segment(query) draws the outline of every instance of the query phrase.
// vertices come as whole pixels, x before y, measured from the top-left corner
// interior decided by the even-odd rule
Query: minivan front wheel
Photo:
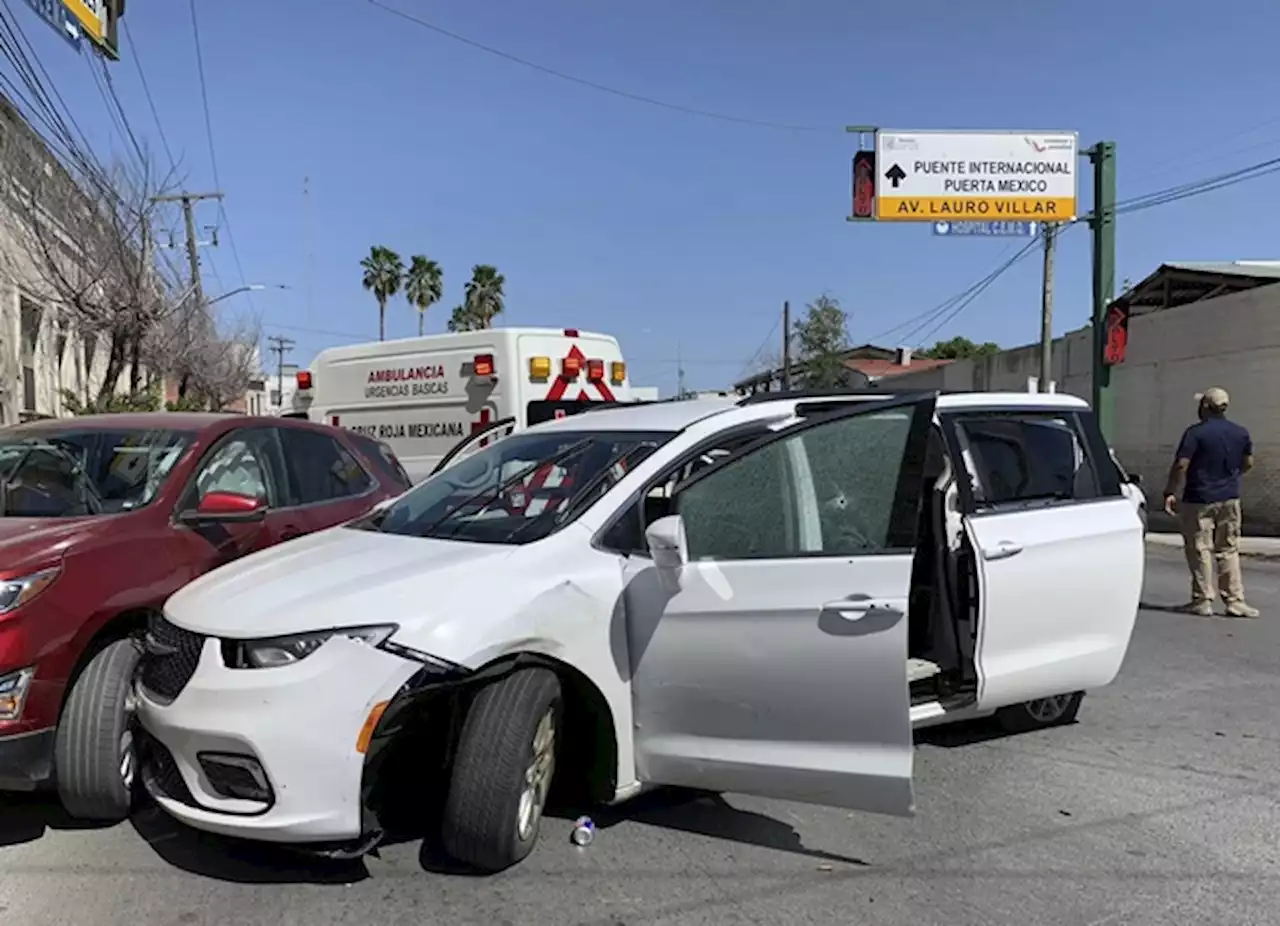
[[[442,823],[442,839],[445,851],[454,859],[480,871],[497,872],[523,860],[536,844],[543,812],[554,774],[558,736],[562,714],[562,696],[559,680],[553,671],[539,667],[519,670],[481,689],[469,707],[452,764],[450,785]]]
[[[58,794],[67,813],[74,818],[105,823],[117,823],[127,818],[132,809],[137,789],[137,759],[132,727],[134,714],[132,683],[140,652],[132,639],[122,639],[107,645],[91,659],[77,678],[65,703],[57,729],[55,745],[55,771]]]

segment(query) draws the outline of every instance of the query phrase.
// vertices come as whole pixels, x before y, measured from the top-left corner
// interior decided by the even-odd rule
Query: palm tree
[[[495,317],[504,311],[504,292],[505,278],[493,265],[474,265],[472,279],[466,284],[464,298],[465,313],[471,326],[470,330],[490,328]]]
[[[418,335],[422,335],[424,331],[425,312],[442,297],[443,286],[442,269],[437,262],[422,255],[413,255],[405,278],[405,294],[411,304],[418,312]]]
[[[363,288],[373,293],[379,305],[379,339],[385,341],[385,307],[388,299],[399,291],[404,275],[404,267],[401,257],[394,251],[384,246],[376,245],[371,247],[369,255],[362,259],[360,264],[364,271],[362,279]]]

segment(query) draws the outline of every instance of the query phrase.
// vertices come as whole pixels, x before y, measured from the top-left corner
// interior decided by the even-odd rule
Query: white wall
[[[1253,437],[1257,469],[1246,477],[1242,499],[1247,528],[1256,533],[1280,534],[1280,284],[1131,318],[1127,360],[1113,369],[1112,382],[1116,395],[1115,448],[1127,467],[1142,474],[1152,497],[1160,493],[1178,441],[1184,429],[1195,421],[1194,394],[1214,385],[1226,389],[1231,396],[1230,417],[1249,428]]]

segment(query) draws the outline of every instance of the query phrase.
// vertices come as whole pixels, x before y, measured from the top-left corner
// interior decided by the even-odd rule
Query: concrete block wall
[[[1178,442],[1184,429],[1196,420],[1195,394],[1211,386],[1223,387],[1232,397],[1230,417],[1250,429],[1254,441],[1256,469],[1245,478],[1242,499],[1247,531],[1266,536],[1280,536],[1280,284],[1132,317],[1127,360],[1113,369],[1112,380],[1116,395],[1115,450],[1128,468],[1141,474],[1153,503],[1161,491]]]

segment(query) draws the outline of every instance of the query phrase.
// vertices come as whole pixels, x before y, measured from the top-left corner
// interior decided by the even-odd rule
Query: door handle
[[[867,599],[854,601],[844,600],[830,602],[823,606],[823,611],[834,612],[846,620],[851,622],[860,620],[872,611],[881,612],[901,617],[902,611],[888,602]]]
[[[298,538],[302,533],[299,529],[292,527],[282,530],[281,537],[282,542]]]
[[[1022,546],[1009,541],[1001,541],[992,548],[985,548],[983,551],[983,558],[988,561],[995,561],[1009,558],[1016,555],[1022,551]]]

